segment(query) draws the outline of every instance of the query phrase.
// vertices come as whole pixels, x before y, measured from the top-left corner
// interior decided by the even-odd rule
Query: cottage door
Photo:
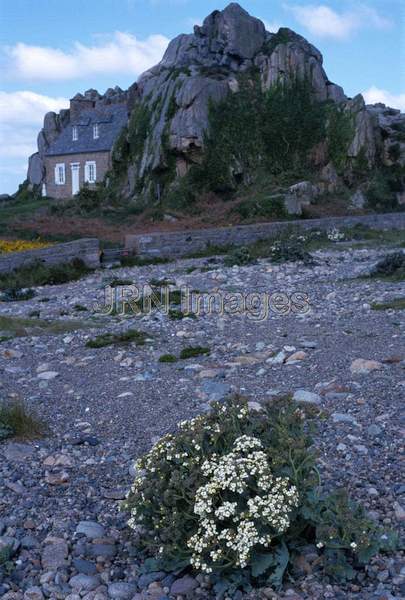
[[[73,196],[78,193],[80,188],[79,177],[80,164],[78,163],[71,163],[72,186],[72,196]]]

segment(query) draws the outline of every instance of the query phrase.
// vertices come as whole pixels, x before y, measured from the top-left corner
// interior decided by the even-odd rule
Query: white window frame
[[[72,128],[72,141],[77,141],[78,139],[78,127],[75,125],[73,125]]]
[[[93,139],[98,139],[99,137],[99,125],[100,124],[96,123],[94,124],[93,125]]]
[[[97,174],[96,171],[96,161],[86,161],[85,166],[85,182],[90,183],[96,183]]]
[[[55,166],[55,184],[58,185],[65,185],[66,181],[66,178],[65,163],[57,163]]]

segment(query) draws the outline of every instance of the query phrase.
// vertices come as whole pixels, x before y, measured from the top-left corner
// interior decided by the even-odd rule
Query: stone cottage
[[[32,184],[41,186],[43,196],[59,199],[71,198],[86,184],[91,188],[98,182],[102,182],[111,165],[111,151],[115,141],[128,120],[127,94],[119,88],[107,91],[102,97],[96,90],[89,90],[84,94],[78,94],[70,100],[70,108],[59,113],[47,113],[44,120],[44,126],[38,137],[38,152],[31,156],[29,161],[28,180]]]

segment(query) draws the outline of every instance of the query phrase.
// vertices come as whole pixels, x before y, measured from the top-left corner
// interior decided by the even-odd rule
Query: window
[[[93,139],[98,139],[99,137],[99,124],[97,123],[93,125]]]
[[[72,126],[72,139],[73,141],[77,141],[78,139],[78,130],[77,126]]]
[[[94,161],[87,161],[85,165],[85,181],[89,183],[95,183],[96,181],[96,162]]]
[[[64,185],[66,180],[65,179],[65,165],[64,163],[60,163],[55,165],[55,183],[58,185]]]

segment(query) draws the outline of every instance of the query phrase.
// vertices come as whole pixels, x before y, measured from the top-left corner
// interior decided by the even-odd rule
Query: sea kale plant
[[[122,508],[130,513],[129,523],[136,544],[145,554],[145,570],[169,570],[188,569],[208,574],[217,593],[226,593],[241,587],[247,591],[252,584],[280,586],[283,578],[302,548],[309,544],[316,544],[321,554],[325,573],[336,579],[352,578],[355,568],[364,564],[377,552],[393,544],[392,537],[384,534],[366,517],[362,508],[351,501],[344,492],[338,491],[326,496],[320,484],[311,434],[316,414],[316,408],[303,408],[288,398],[281,398],[263,406],[261,411],[250,411],[247,400],[236,396],[221,403],[213,403],[210,412],[180,424],[177,432],[161,438],[150,451],[136,462],[136,478]]]

